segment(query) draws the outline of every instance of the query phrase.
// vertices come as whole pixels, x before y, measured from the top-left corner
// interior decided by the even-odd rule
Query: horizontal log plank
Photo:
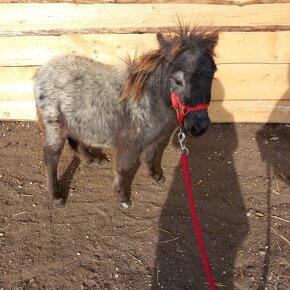
[[[89,34],[87,35],[38,36],[4,37],[0,39],[1,43],[0,50],[0,66],[28,66],[42,65],[54,55],[75,54],[86,56],[98,61],[109,64],[116,64],[121,62],[121,59],[129,55],[133,57],[137,51],[139,55],[153,49],[157,48],[156,34]],[[285,32],[229,32],[221,33],[218,45],[216,49],[216,56],[217,63],[290,63],[290,31]]]
[[[36,119],[36,111],[35,102],[33,101],[0,101],[0,120],[9,120],[30,121],[35,121]]]
[[[290,99],[290,64],[284,64],[275,65],[267,64],[229,64],[227,65],[219,65],[215,77],[213,84],[212,96],[214,100],[251,100],[270,99],[274,100],[285,99]]]
[[[240,101],[213,101],[209,108],[209,113],[210,117],[213,122],[244,122],[263,123],[267,122],[276,123],[289,123],[290,117],[290,100],[279,101],[269,100],[262,100],[258,101],[252,100],[244,100]],[[15,120],[36,121],[36,116],[35,101],[20,101],[16,102],[14,101],[10,102],[0,101],[0,120]]]
[[[206,4],[210,4],[231,5],[236,5],[241,6],[248,5],[257,4],[274,3],[272,2],[279,3],[290,3],[290,0],[274,0],[276,1],[270,0],[116,0],[115,3],[153,3],[151,2],[158,3],[187,3]],[[79,0],[82,1],[96,1],[94,0]],[[8,0],[3,0],[6,1]],[[95,0],[98,1],[100,0]]]
[[[83,4],[78,5],[65,3],[55,4],[17,4],[0,4],[0,30],[2,36],[21,35],[21,33],[36,33],[41,34],[46,32],[66,34],[75,33],[93,33],[91,31],[108,33],[111,32],[120,33],[143,32],[163,30],[167,30],[174,25],[174,20],[178,14],[184,23],[198,24],[201,26],[214,26],[232,29],[263,28],[276,29],[285,28],[290,31],[290,3],[259,4],[242,6],[201,4],[96,4],[87,5]]]
[[[186,3],[205,4],[233,5],[242,6],[247,5],[258,4],[273,3],[273,0],[0,0],[0,3],[57,3],[69,3],[86,4],[105,3],[128,4],[133,4],[162,3],[178,3],[182,4]],[[290,3],[290,0],[276,0],[275,3]]]
[[[279,64],[274,65],[268,64],[229,64],[227,65],[219,65],[213,84],[212,95],[213,100],[250,100],[269,99],[276,100],[285,99],[290,100],[290,68],[289,64]],[[33,86],[32,79],[37,67],[0,67],[0,101],[18,101],[33,100]]]
[[[278,101],[270,100],[239,100],[237,101],[213,101],[209,108],[209,115],[213,122],[239,122],[260,123],[264,123],[268,122],[273,123],[290,123],[290,100],[282,100]]]
[[[140,53],[157,48],[156,38],[155,34],[144,34],[140,35],[136,34],[92,34],[88,35],[74,35],[52,36],[36,36],[8,37],[0,38],[1,43],[0,50],[0,66],[15,66],[38,65],[42,65],[54,55],[59,55],[72,54],[85,56],[107,64],[116,64],[122,62],[122,58],[125,58],[129,55],[134,57],[136,50]]]
[[[38,67],[0,67],[0,101],[25,101],[34,99],[33,92],[33,77],[37,68]]]

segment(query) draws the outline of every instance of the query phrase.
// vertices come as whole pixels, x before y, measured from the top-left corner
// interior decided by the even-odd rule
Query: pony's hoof
[[[103,159],[96,159],[98,158],[94,159],[91,163],[90,161],[90,165],[93,165],[102,166],[108,163],[109,161],[109,160],[105,158]]]
[[[57,208],[64,208],[66,204],[66,200],[63,198],[57,198],[59,199],[54,199],[54,202]]]
[[[124,209],[129,209],[127,208],[131,207],[132,203],[131,205],[131,201],[125,201],[121,202],[121,207]]]
[[[162,175],[157,179],[155,179],[156,184],[161,185],[163,185],[164,184],[166,180],[164,176]]]

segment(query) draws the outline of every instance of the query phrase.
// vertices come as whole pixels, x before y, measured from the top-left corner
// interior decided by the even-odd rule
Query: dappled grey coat
[[[34,86],[39,126],[43,136],[44,161],[48,175],[48,188],[58,207],[65,206],[66,197],[59,187],[57,179],[57,167],[60,155],[67,138],[74,149],[89,162],[103,163],[104,159],[99,159],[92,155],[90,149],[98,147],[111,146],[115,147],[115,177],[113,185],[114,191],[119,194],[123,206],[128,207],[130,203],[129,194],[125,189],[125,182],[129,171],[142,152],[148,172],[156,181],[163,182],[164,178],[160,165],[156,164],[157,148],[162,140],[177,126],[176,120],[170,97],[170,91],[178,94],[182,103],[188,106],[194,106],[202,103],[209,104],[211,95],[211,84],[216,67],[213,58],[213,50],[217,42],[217,33],[207,33],[180,27],[180,31],[174,36],[167,37],[160,33],[156,34],[160,49],[148,53],[123,66],[117,67],[102,64],[81,56],[70,56],[56,57],[37,71],[34,80]],[[184,127],[191,135],[198,136],[205,132],[210,122],[208,116],[207,110],[199,110],[187,113],[183,121]]]

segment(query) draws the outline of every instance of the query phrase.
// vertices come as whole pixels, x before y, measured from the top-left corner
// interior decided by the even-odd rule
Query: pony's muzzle
[[[190,113],[187,114],[184,121],[184,127],[189,134],[190,136],[195,137],[201,136],[202,134],[206,132],[211,122],[206,111],[202,110],[204,111],[198,111]]]

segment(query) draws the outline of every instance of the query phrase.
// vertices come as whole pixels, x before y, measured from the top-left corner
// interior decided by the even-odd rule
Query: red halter
[[[171,99],[173,107],[175,110],[177,115],[177,119],[181,127],[182,127],[182,123],[185,116],[188,112],[190,112],[200,110],[205,110],[209,107],[208,106],[207,104],[199,104],[195,106],[192,107],[186,106],[180,102],[180,99],[178,95],[174,92],[172,92],[171,95]]]

